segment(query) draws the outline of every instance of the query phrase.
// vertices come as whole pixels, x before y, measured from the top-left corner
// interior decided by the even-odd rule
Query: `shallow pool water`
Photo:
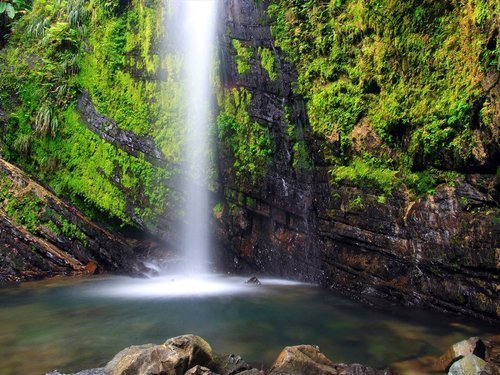
[[[493,327],[453,316],[432,313],[420,310],[399,308],[390,310],[373,309],[350,301],[315,286],[277,280],[262,280],[262,286],[244,284],[245,279],[215,276],[194,280],[176,276],[166,276],[161,278],[141,280],[117,277],[73,280],[53,280],[0,289],[0,374],[42,374],[55,368],[66,372],[102,366],[123,348],[134,344],[161,343],[167,338],[188,333],[193,333],[204,337],[217,352],[240,354],[247,361],[258,367],[270,365],[285,345],[315,344],[335,362],[357,362],[377,367],[383,367],[426,355],[441,353],[450,344],[471,336],[493,334]]]

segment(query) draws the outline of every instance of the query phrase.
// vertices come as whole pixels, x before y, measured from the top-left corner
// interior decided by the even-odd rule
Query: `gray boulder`
[[[139,346],[133,346],[125,349],[116,355],[106,366],[104,370],[107,375],[184,375],[185,372],[197,365],[205,366],[210,364],[213,359],[212,349],[208,343],[199,336],[189,335],[185,335],[170,339],[164,345],[156,345],[150,344]]]
[[[468,354],[463,357],[452,364],[449,370],[448,375],[491,375],[492,373],[486,369],[487,365],[487,362],[473,354]]]
[[[459,342],[450,347],[444,354],[437,359],[434,366],[434,370],[438,372],[445,372],[449,370],[451,365],[456,361],[462,357],[472,354],[482,359],[486,359],[485,358],[486,347],[484,343],[480,338],[476,337],[472,337],[470,338]]]
[[[47,375],[107,375],[104,371],[104,369],[102,368],[98,368],[94,369],[90,369],[81,371],[77,373],[71,374],[66,374],[62,373],[57,370],[55,370],[51,372],[46,374]]]
[[[253,368],[255,369],[246,370],[242,372],[237,373],[237,375],[265,375],[265,372],[263,371],[258,371],[260,370]]]
[[[209,369],[205,367],[201,366],[195,366],[186,372],[184,375],[220,375],[213,372]]]
[[[323,354],[322,354],[317,346],[301,345],[300,346],[286,347],[281,353],[271,369],[269,375],[362,375],[396,375],[397,373],[391,369],[381,370],[377,370],[357,364],[335,364]]]
[[[217,356],[214,361],[214,368],[219,374],[224,375],[232,375],[239,374],[244,371],[252,369],[252,367],[247,363],[239,356],[231,354],[229,355]]]

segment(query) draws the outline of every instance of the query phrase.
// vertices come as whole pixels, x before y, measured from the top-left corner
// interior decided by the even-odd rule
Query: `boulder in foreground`
[[[439,372],[443,372],[448,371],[451,365],[456,361],[462,357],[472,354],[482,359],[485,359],[486,346],[482,340],[477,337],[472,337],[470,338],[459,342],[450,347],[444,354],[437,359],[434,366],[434,370]]]
[[[104,372],[108,375],[140,375],[144,374],[151,375],[182,375],[190,369],[196,366],[206,366],[211,364],[213,360],[213,356],[211,347],[205,340],[198,336],[190,335],[185,335],[170,339],[164,345],[156,345],[150,344],[139,346],[133,346],[125,349],[116,355],[104,368]]]
[[[397,373],[391,370],[380,371],[357,364],[352,365],[340,364],[335,364],[319,351],[318,347],[306,345],[287,347],[283,350],[269,372],[264,371],[253,368],[239,356],[233,355],[215,355],[207,342],[199,336],[191,335],[183,335],[168,340],[162,345],[149,344],[129,347],[120,352],[103,368],[82,371],[73,375],[267,375],[397,375]],[[57,371],[46,375],[64,375]]]
[[[315,346],[305,345],[286,347],[281,353],[271,369],[269,375],[362,375],[398,375],[394,370],[388,369],[379,371],[374,369],[357,364],[345,365],[347,364],[335,364],[320,352],[319,348]]]

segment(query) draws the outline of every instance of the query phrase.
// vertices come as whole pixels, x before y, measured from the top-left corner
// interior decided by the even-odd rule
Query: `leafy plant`
[[[259,47],[258,51],[261,58],[261,64],[262,66],[268,74],[269,78],[273,81],[278,78],[278,64],[276,58],[274,54],[269,48]]]
[[[16,14],[16,10],[14,8],[13,4],[4,2],[0,2],[0,16],[1,14],[5,14],[11,19],[13,19],[14,18]]]
[[[236,61],[238,73],[242,75],[247,74],[250,70],[251,67],[250,63],[250,59],[252,58],[254,53],[252,47],[247,47],[239,40],[233,38],[232,44],[236,52],[235,61]]]
[[[4,14],[10,19],[14,19],[18,13],[24,13],[31,8],[31,1],[25,0],[12,0],[8,1],[4,0],[0,2],[0,15]]]
[[[57,116],[56,112],[52,106],[48,105],[43,105],[38,111],[35,118],[35,122],[34,129],[37,134],[44,136],[50,134],[54,137],[59,127],[59,120]]]

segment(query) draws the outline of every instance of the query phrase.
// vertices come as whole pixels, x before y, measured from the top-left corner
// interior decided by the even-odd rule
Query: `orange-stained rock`
[[[97,271],[98,266],[97,265],[95,262],[91,261],[85,266],[84,270],[86,274],[92,275],[96,273]]]

